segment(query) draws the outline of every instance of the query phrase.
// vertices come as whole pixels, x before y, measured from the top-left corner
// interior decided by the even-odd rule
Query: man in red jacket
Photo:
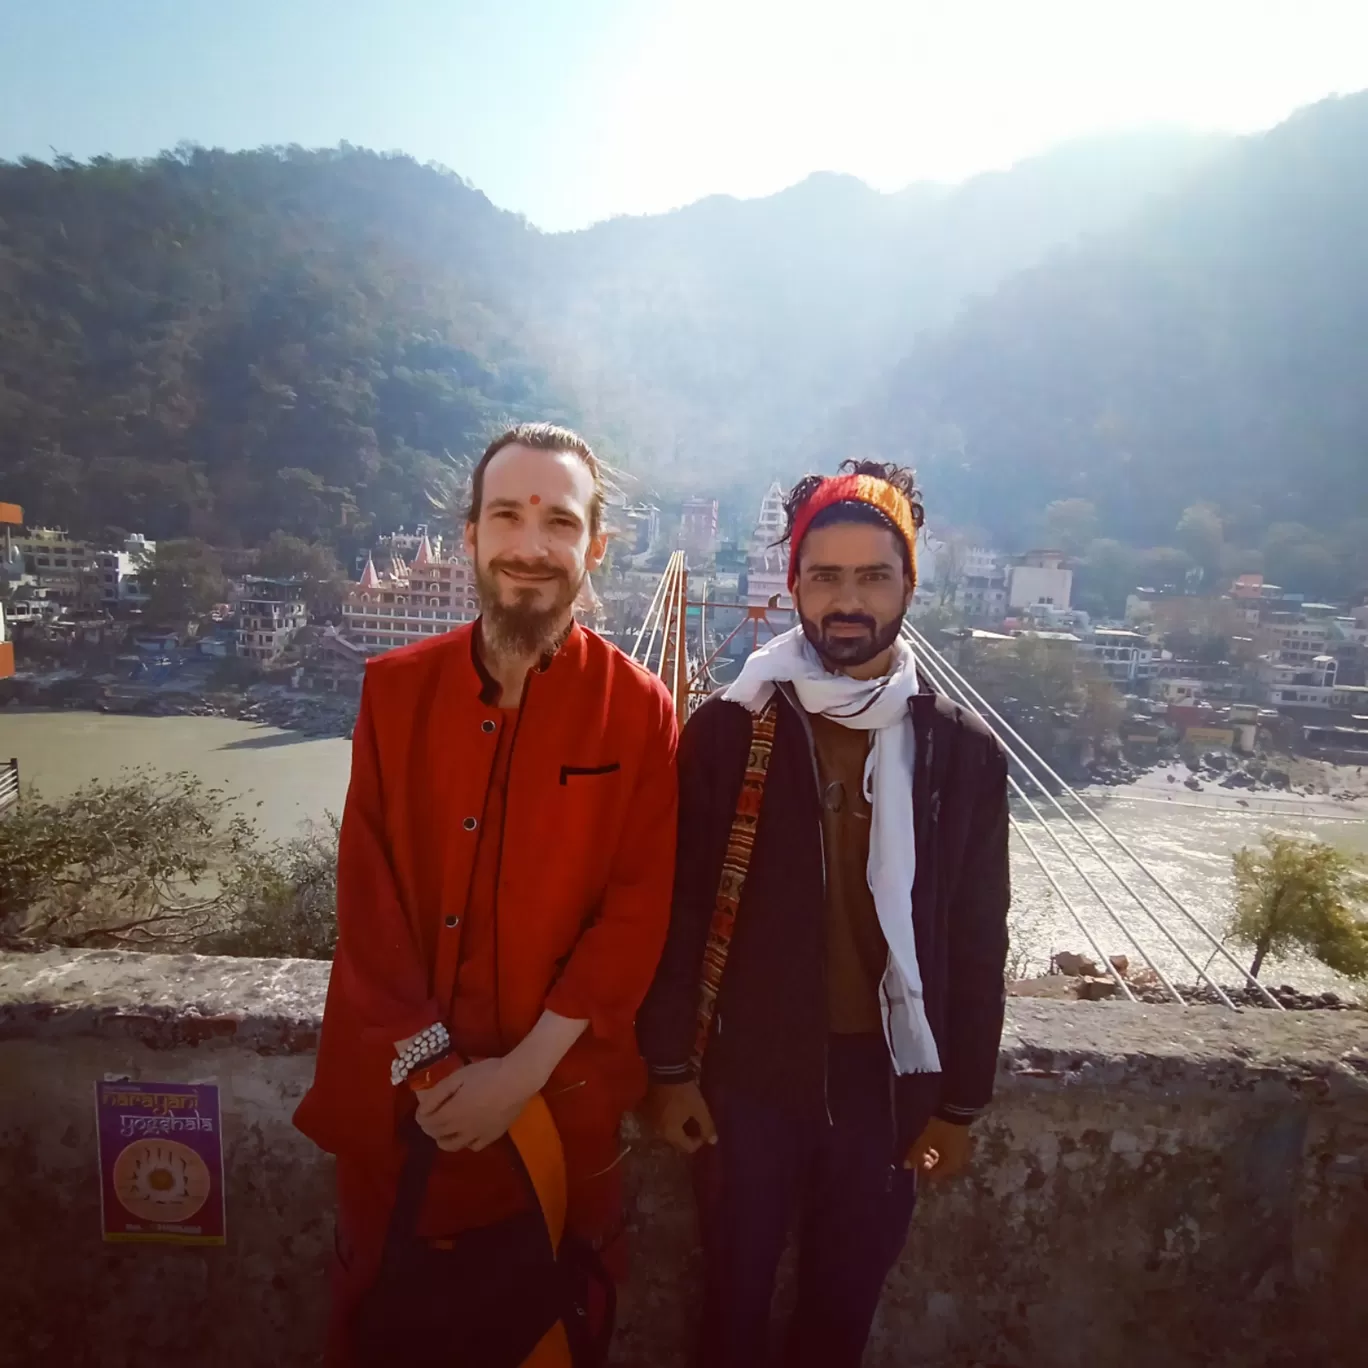
[[[439,1239],[505,1218],[527,1205],[524,1189],[497,1141],[534,1093],[544,1094],[566,1155],[569,1229],[603,1250],[621,1224],[619,1122],[644,1091],[645,1074],[634,1040],[634,1019],[659,957],[667,926],[676,823],[675,714],[663,683],[573,620],[575,601],[606,550],[601,471],[589,445],[568,430],[536,423],[510,429],[489,446],[473,473],[465,543],[475,562],[482,614],[476,623],[384,655],[368,664],[353,742],[352,772],[338,848],[338,935],[314,1082],[295,1115],[299,1129],[338,1159],[338,1254],[327,1362],[346,1365],[351,1311],[376,1274],[405,1151],[399,1131],[415,1108],[404,1076],[425,1064],[445,1030],[455,1051],[475,1060],[421,1093],[416,1122],[439,1146],[416,1233]]]

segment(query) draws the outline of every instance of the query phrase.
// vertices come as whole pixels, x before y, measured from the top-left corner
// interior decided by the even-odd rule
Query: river
[[[94,779],[109,780],[130,767],[190,772],[224,792],[228,802],[257,821],[265,839],[292,835],[301,824],[341,810],[347,780],[350,742],[315,738],[225,719],[189,717],[148,718],[77,711],[20,711],[0,709],[0,757],[18,757],[23,786],[57,798]],[[1203,926],[1219,935],[1230,901],[1230,854],[1269,829],[1312,835],[1358,852],[1368,852],[1368,812],[1319,800],[1249,797],[1250,809],[1236,808],[1233,794],[1209,791],[1200,795],[1165,787],[1163,775],[1153,774],[1134,787],[1090,795],[1107,824],[1143,858]],[[1045,829],[1022,814],[1025,831],[1108,954],[1125,952],[1135,964],[1141,957],[1121,927],[1133,929],[1160,969],[1182,982],[1194,978],[1180,951],[1167,941],[1124,889],[1089,854],[1057,814]],[[1052,953],[1064,949],[1089,952],[1089,944],[1018,835],[1013,839],[1013,941],[1027,971],[1040,972]],[[1205,964],[1213,948],[1135,867],[1118,858],[1120,871],[1198,963]],[[1324,967],[1299,957],[1267,965],[1264,978],[1310,990],[1345,989],[1344,983]],[[1119,928],[1058,852],[1051,831],[1074,850],[1123,925]],[[1228,965],[1220,978],[1232,983],[1237,973]]]
[[[332,738],[320,739],[224,718],[179,716],[147,717],[79,711],[19,711],[12,706],[0,710],[0,758],[18,758],[23,792],[37,791],[49,798],[63,797],[91,780],[109,780],[136,766],[162,772],[188,771],[212,787],[221,788],[232,807],[256,821],[265,839],[281,839],[296,833],[302,824],[342,810],[348,777],[350,741]]]

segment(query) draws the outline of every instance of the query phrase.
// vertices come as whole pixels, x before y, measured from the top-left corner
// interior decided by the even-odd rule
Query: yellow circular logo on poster
[[[113,1186],[119,1202],[132,1215],[140,1220],[165,1224],[177,1224],[187,1221],[199,1211],[209,1196],[212,1183],[210,1171],[200,1155],[181,1143],[163,1139],[141,1139],[127,1146],[115,1160],[112,1173]]]

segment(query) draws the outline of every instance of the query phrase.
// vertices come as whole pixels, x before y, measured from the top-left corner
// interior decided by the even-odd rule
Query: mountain
[[[1093,504],[1108,535],[1140,544],[1172,542],[1184,510],[1205,503],[1246,568],[1258,569],[1262,543],[1319,547],[1317,572],[1302,575],[1348,593],[1352,576],[1368,578],[1368,112],[1368,93],[1318,103],[1264,135],[1234,143],[1173,193],[1138,213],[1125,227],[1059,252],[967,306],[947,328],[921,337],[866,396],[829,424],[819,448],[830,461],[851,447],[880,449],[916,462],[934,514],[984,527],[1010,545],[1038,535],[1039,516],[1053,500],[1078,499]],[[1358,565],[1333,584],[1328,560]]]
[[[666,216],[618,220],[565,236],[543,235],[447,171],[345,146],[324,152],[285,147],[237,154],[188,146],[149,160],[0,164],[0,476],[34,519],[62,522],[91,535],[131,529],[255,544],[275,530],[341,543],[422,515],[446,453],[468,458],[493,426],[511,417],[550,416],[581,422],[616,460],[664,487],[726,487],[792,468],[801,438],[876,376],[918,329],[950,318],[961,299],[1083,233],[1117,223],[1211,154],[1211,140],[1157,133],[1070,147],[954,189],[921,186],[886,196],[847,176],[819,175],[765,200],[713,198]]]
[[[187,147],[151,160],[0,164],[0,486],[37,521],[55,521],[92,536],[134,528],[157,538],[194,534],[225,543],[257,543],[276,529],[339,543],[423,515],[445,451],[466,455],[504,415],[575,416],[535,358],[526,353],[507,285],[527,272],[526,253],[540,236],[449,173],[350,148],[318,153],[294,148],[235,154]]]
[[[277,530],[347,548],[379,528],[423,518],[447,455],[468,459],[495,425],[516,417],[553,417],[580,424],[612,459],[661,493],[709,490],[751,507],[764,483],[857,452],[906,457],[920,467],[933,519],[978,523],[1008,543],[1033,537],[1049,504],[1071,499],[1075,522],[1142,544],[1173,542],[1186,509],[1188,536],[1287,556],[1331,521],[1335,537],[1312,555],[1323,582],[1360,536],[1368,423],[1368,95],[1321,103],[1260,138],[1233,140],[1154,131],[1077,143],[955,187],[923,185],[884,195],[850,177],[823,173],[763,200],[714,197],[667,215],[612,220],[576,234],[544,235],[444,169],[349,147],[231,153],[188,146],[149,160],[0,164],[0,494],[24,502],[31,517],[93,536],[126,530],[255,545]]]
[[[546,240],[536,287],[548,343],[592,427],[607,429],[663,479],[725,481],[739,469],[794,473],[797,444],[909,346],[917,331],[948,321],[967,296],[989,290],[1013,272],[1084,235],[1116,227],[1161,194],[1186,180],[1224,144],[1223,139],[1159,131],[1082,141],[953,188],[919,185],[897,194],[881,194],[848,175],[818,174],[772,197],[746,201],[718,196],[666,215],[620,219]]]

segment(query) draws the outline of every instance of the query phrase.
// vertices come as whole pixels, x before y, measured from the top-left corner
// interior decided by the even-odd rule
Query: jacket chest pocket
[[[616,855],[625,806],[627,777],[619,762],[591,763],[558,765],[550,769],[536,799],[521,810],[527,814],[526,845],[527,873],[533,877],[555,876],[565,892],[584,883],[580,891],[586,896],[596,886]]]
[[[600,780],[621,773],[621,762],[614,761],[605,764],[590,766],[562,765],[559,771],[559,786],[564,787],[571,787],[586,793],[601,786],[584,781]]]
[[[610,836],[620,823],[628,779],[619,760],[592,763],[586,760],[584,764],[566,763],[558,765],[555,771],[555,784],[546,795],[541,809],[552,826],[547,835],[556,830],[573,841],[596,841]]]

